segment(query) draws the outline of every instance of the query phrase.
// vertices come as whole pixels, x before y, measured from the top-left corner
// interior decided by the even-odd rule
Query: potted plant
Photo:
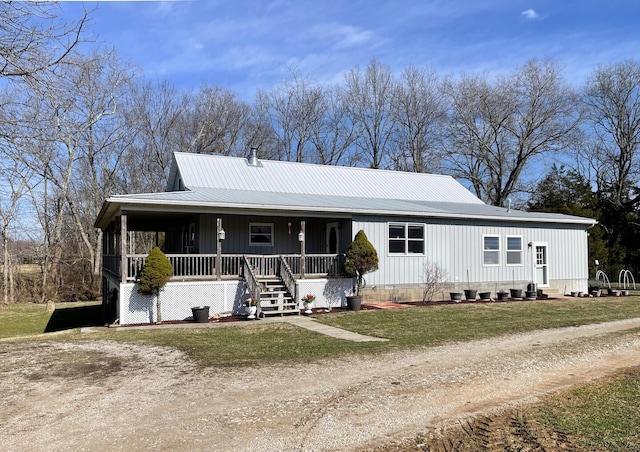
[[[491,292],[479,292],[479,296],[480,300],[485,301],[490,301],[491,299]]]
[[[467,268],[467,289],[464,290],[465,296],[465,300],[470,301],[475,301],[477,293],[477,291],[475,290],[470,289],[470,282],[469,271]]]
[[[496,293],[498,302],[499,301],[507,301],[509,297],[509,292],[503,289],[502,289]]]
[[[460,302],[462,299],[462,293],[460,292],[450,292],[450,297],[451,301],[458,302]]]
[[[365,284],[364,275],[367,273],[378,269],[378,257],[377,252],[374,247],[369,241],[364,231],[360,230],[350,244],[346,253],[344,266],[343,268],[346,275],[356,278],[355,295],[351,296],[347,296],[347,303],[350,309],[356,311],[360,309],[362,301],[361,291]]]
[[[246,300],[246,304],[248,316],[247,318],[248,320],[252,320],[256,319],[257,307],[257,300],[252,297],[251,297]]]
[[[514,288],[510,289],[510,295],[512,299],[518,299],[518,300],[523,298],[522,295],[522,289],[512,289]]]
[[[315,300],[315,296],[311,294],[308,294],[301,298],[301,300],[304,306],[305,312],[305,314],[311,314],[313,313],[311,307],[311,306]]]
[[[156,295],[156,323],[162,323],[160,293],[163,289],[173,274],[173,268],[167,256],[156,246],[151,251],[147,257],[140,274],[138,292],[142,294]]]

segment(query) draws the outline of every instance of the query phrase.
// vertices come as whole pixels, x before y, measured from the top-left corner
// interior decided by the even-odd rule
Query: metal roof
[[[306,195],[346,196],[367,199],[398,199],[418,201],[445,202],[454,202],[480,204],[480,200],[450,176],[348,167],[288,162],[269,160],[260,160],[260,166],[250,166],[245,158],[187,153],[174,153],[175,163],[184,186],[190,189],[203,188]]]
[[[449,176],[284,162],[261,160],[261,167],[250,167],[244,158],[226,157],[194,154],[176,153],[171,179],[180,176],[188,190],[182,191],[111,196],[105,203],[95,225],[102,228],[119,209],[160,209],[171,206],[176,210],[212,211],[221,209],[300,213],[310,216],[315,213],[319,215],[336,214],[348,216],[353,214],[491,220],[515,222],[562,223],[592,226],[596,223],[594,219],[557,214],[528,212],[487,205],[472,194],[463,186]]]

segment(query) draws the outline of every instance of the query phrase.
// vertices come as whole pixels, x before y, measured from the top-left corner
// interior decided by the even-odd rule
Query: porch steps
[[[284,283],[278,278],[260,278],[259,276],[258,280],[263,287],[260,296],[260,316],[264,317],[276,315],[295,314],[300,315],[300,310],[296,301],[287,289]]]

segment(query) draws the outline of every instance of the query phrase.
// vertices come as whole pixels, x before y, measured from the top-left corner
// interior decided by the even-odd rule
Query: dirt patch
[[[0,434],[5,449],[15,451],[76,450],[231,450],[289,451],[302,450],[389,450],[394,447],[416,448],[421,442],[450,425],[467,428],[450,437],[433,437],[434,441],[444,438],[453,442],[466,437],[485,445],[495,443],[490,434],[509,435],[526,442],[528,422],[513,408],[523,403],[535,402],[544,395],[640,364],[640,319],[603,324],[541,331],[418,350],[394,352],[378,356],[358,356],[311,363],[242,368],[200,368],[179,351],[162,347],[138,346],[101,341],[76,343],[0,343],[0,391],[3,395],[3,406],[0,412]],[[542,444],[550,451],[563,442],[561,435]]]

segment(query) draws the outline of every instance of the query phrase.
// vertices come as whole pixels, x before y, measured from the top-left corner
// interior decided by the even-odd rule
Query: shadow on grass
[[[100,326],[104,324],[101,304],[86,306],[56,308],[52,314],[46,327],[45,332],[52,332],[83,327],[94,326]]]

